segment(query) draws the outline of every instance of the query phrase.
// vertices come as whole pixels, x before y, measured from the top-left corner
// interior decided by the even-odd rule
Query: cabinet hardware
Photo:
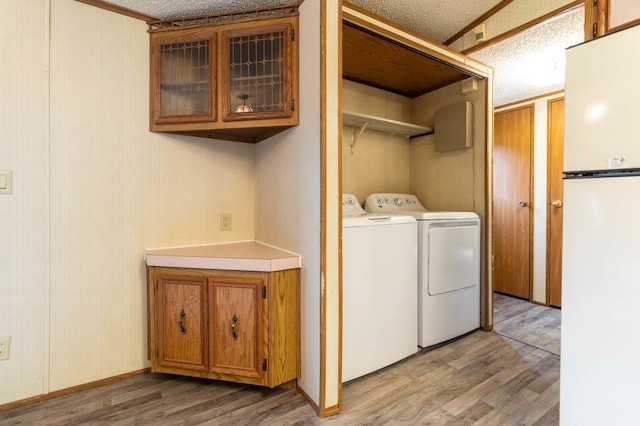
[[[266,299],[267,295],[267,290],[266,286],[263,286],[262,291],[262,295],[263,299]]]
[[[295,100],[291,100],[290,104],[291,108],[291,111],[295,111]]]
[[[520,207],[524,207],[528,206],[529,203],[523,200],[520,200],[518,203]]]
[[[180,330],[182,334],[186,334],[187,329],[184,327],[184,323],[183,322],[186,315],[186,314],[183,308],[180,313],[180,317],[178,322]]]
[[[234,314],[232,318],[231,329],[231,333],[234,340],[236,340],[238,339],[238,335],[236,331],[236,323],[238,322],[238,318],[236,314]]]
[[[295,39],[295,29],[292,29],[291,32],[291,40],[294,41]]]
[[[263,360],[262,367],[263,371],[267,371],[267,360],[265,357]]]

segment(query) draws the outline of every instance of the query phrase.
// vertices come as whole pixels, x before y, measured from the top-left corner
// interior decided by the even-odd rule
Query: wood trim
[[[320,238],[321,242],[320,265],[320,274],[319,279],[320,289],[320,383],[319,406],[312,404],[322,419],[340,412],[342,405],[341,366],[341,359],[338,360],[338,405],[327,406],[327,399],[327,353],[328,321],[327,317],[328,303],[327,280],[330,274],[327,248],[329,239],[328,234],[328,208],[329,204],[327,183],[329,167],[328,149],[330,143],[337,143],[340,147],[341,129],[339,135],[338,142],[328,136],[328,125],[327,116],[329,108],[327,97],[327,90],[330,73],[328,72],[329,58],[334,58],[329,45],[330,40],[329,31],[337,30],[339,50],[341,49],[342,39],[341,23],[342,19],[342,9],[340,3],[336,4],[329,0],[321,0],[321,59],[321,119],[320,128],[321,164],[320,168],[321,178],[321,223]],[[329,29],[329,6],[331,2],[333,7],[337,7],[338,18],[334,28]],[[338,73],[342,74],[341,54],[338,58]],[[337,341],[339,353],[341,350],[341,343]],[[342,267],[339,260],[338,268]],[[341,339],[340,332],[337,338]],[[337,285],[340,289],[340,281]]]
[[[529,179],[530,202],[529,231],[529,301],[534,300],[533,284],[534,276],[534,242],[535,206],[534,202],[535,194],[535,164],[534,160],[535,156],[535,131],[536,109],[536,103],[530,103],[531,109],[530,127],[531,125],[529,145],[530,156],[529,160],[530,174]]]
[[[22,407],[39,402],[74,393],[106,385],[132,377],[137,375],[149,373],[151,368],[142,369],[95,381],[58,390],[47,393],[1,405],[0,406],[0,412]]]
[[[298,9],[304,0],[300,0],[295,3],[261,7],[259,8],[193,16],[177,17],[172,19],[160,20],[156,20],[149,22],[149,32],[154,32],[180,30],[191,28],[208,27],[220,25],[230,25],[236,23],[244,23],[257,21],[262,22],[272,19],[276,19],[300,15]]]
[[[596,36],[597,34],[598,12],[598,5],[594,4],[594,0],[583,0],[584,4],[584,40],[589,40],[594,38],[594,24],[596,27]],[[606,0],[599,0],[602,1],[608,1]]]
[[[321,224],[320,235],[320,276],[318,277],[320,286],[320,353],[319,404],[315,408],[321,418],[327,416],[325,404],[327,360],[327,346],[326,342],[327,332],[327,299],[326,288],[327,266],[327,151],[328,140],[327,135],[327,122],[326,118],[327,104],[326,90],[327,86],[327,59],[328,55],[327,48],[328,43],[327,12],[327,0],[321,0],[321,91],[321,95],[320,156],[320,182],[321,186],[320,219]]]
[[[514,28],[488,40],[488,41],[478,44],[462,51],[461,53],[465,55],[472,53],[498,43],[514,36],[526,30],[560,14],[580,6],[584,4],[582,0],[576,0],[564,6],[519,26]]]
[[[448,46],[481,23],[485,21],[494,15],[508,5],[514,1],[512,0],[503,0],[492,8],[477,18],[469,24],[448,39],[442,44]]]
[[[400,26],[393,22],[343,0],[342,20],[352,23],[359,27],[427,56],[437,61],[443,62],[452,67],[461,70],[466,74],[480,78],[486,78],[492,72],[490,67],[466,56],[461,53],[410,29]]]
[[[486,139],[485,168],[485,209],[484,228],[484,253],[486,258],[493,259],[493,232],[492,228],[493,220],[493,151],[493,125],[495,113],[493,109],[493,73],[485,80],[486,105],[485,103],[486,116],[485,141]],[[484,261],[484,273],[483,277],[485,285],[481,289],[482,301],[484,310],[483,314],[483,331],[493,331],[493,261]]]
[[[550,204],[551,198],[551,183],[549,177],[550,177],[551,163],[551,137],[552,129],[551,114],[552,103],[556,102],[560,100],[565,100],[561,97],[547,100],[545,113],[546,115],[546,164],[546,178],[545,199],[546,203],[545,222],[546,227],[545,234],[545,300],[544,304],[538,303],[545,306],[549,306],[550,296],[550,276],[549,271],[550,259],[550,255],[549,251],[551,235],[551,208]]]
[[[338,365],[339,369],[339,388],[338,392],[339,404],[334,410],[328,410],[328,414],[336,414],[342,411],[343,391],[342,380],[342,354],[343,348],[342,343],[343,333],[342,335],[343,314],[343,286],[342,275],[343,271],[342,256],[343,249],[342,246],[342,205],[341,200],[338,200],[339,212],[339,251],[340,255],[339,268],[339,315],[339,361]],[[341,77],[338,82],[338,149],[337,156],[340,162],[340,166],[338,170],[338,181],[340,198],[343,191],[342,185],[343,179],[342,155],[343,123],[342,109],[343,103],[343,80]],[[343,20],[342,7],[339,8],[339,28],[338,43],[339,47],[338,54],[338,70],[339,76],[343,76],[343,43],[342,22]]]
[[[146,15],[136,11],[101,0],[75,0],[75,1],[106,10],[117,13],[137,19],[142,20],[148,23],[157,20],[158,18],[152,16]]]
[[[609,27],[607,31],[609,33],[614,32],[633,26],[640,24],[640,17],[639,19],[633,20],[617,26],[615,27]]]
[[[610,0],[598,0],[596,6],[596,33],[595,37],[601,36],[609,32],[609,6]]]

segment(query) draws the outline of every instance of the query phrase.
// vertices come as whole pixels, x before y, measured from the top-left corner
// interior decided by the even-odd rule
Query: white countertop
[[[299,268],[301,267],[301,258],[298,254],[256,241],[239,242],[157,249],[146,249],[145,258],[148,266],[156,266],[205,269],[255,271],[267,272]]]

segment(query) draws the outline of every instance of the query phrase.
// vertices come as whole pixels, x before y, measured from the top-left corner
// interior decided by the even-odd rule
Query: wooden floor
[[[503,336],[530,344],[560,356],[560,333],[561,313],[560,309],[533,304],[511,297],[495,293],[494,298],[494,331]]]
[[[446,344],[424,350],[394,365],[343,385],[343,412],[327,419],[320,419],[306,401],[295,391],[256,387],[149,373],[133,377],[111,384],[0,413],[0,425],[26,424],[31,425],[342,425],[440,425],[445,424],[460,425],[558,425],[559,387],[559,310],[541,307],[496,294],[495,311],[496,332],[476,331]]]

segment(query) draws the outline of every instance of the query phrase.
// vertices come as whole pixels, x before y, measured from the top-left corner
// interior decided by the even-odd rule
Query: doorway
[[[562,238],[563,216],[562,212],[563,198],[563,172],[564,122],[564,97],[549,100],[547,105],[548,123],[547,156],[547,277],[547,304],[556,307],[561,307],[562,254]]]
[[[532,210],[531,205],[533,184],[532,167],[534,104],[529,104],[524,106],[496,113],[494,119],[494,145],[493,240],[494,248],[493,257],[493,281],[494,291],[528,300],[531,298],[532,260]]]

